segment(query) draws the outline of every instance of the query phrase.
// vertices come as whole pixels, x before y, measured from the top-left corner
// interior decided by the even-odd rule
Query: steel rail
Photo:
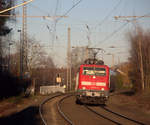
[[[131,119],[132,118],[128,118],[128,117],[123,115],[110,110],[110,109],[104,107],[100,107],[106,111],[116,115],[123,118],[133,122],[141,125],[145,125],[145,124],[139,121]]]
[[[106,111],[120,117],[135,123],[141,125],[146,125],[144,123],[137,121],[127,117],[127,116],[122,115],[118,113],[112,111],[107,108],[103,107],[105,106],[101,106],[99,107]],[[85,106],[86,108],[95,114],[96,114],[101,117],[114,123],[118,125],[122,125],[122,124],[118,122],[113,120],[108,117],[105,116],[90,108],[86,105]]]
[[[118,125],[122,125],[122,124],[111,119],[101,114],[90,108],[86,105],[84,105],[88,110],[101,117],[105,119]]]
[[[42,120],[44,124],[45,125],[47,125],[47,123],[44,118],[42,114],[42,107],[45,103],[54,98],[60,96],[65,95],[61,93],[61,94],[56,95],[46,98],[39,106],[39,113]]]
[[[68,95],[64,97],[57,103],[57,107],[59,112],[64,119],[71,125],[75,125],[74,124],[65,114],[61,109],[61,105],[62,101],[63,101],[67,98],[73,95],[71,94],[72,95]]]

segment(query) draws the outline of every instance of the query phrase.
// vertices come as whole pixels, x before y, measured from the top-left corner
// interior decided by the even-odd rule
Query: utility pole
[[[69,46],[69,61],[70,65],[69,63],[70,69],[70,91],[72,88],[72,77],[71,73],[72,75],[71,65],[72,61],[71,63],[71,33],[69,29],[69,39],[68,37],[69,42],[68,40]]]
[[[140,67],[141,75],[142,89],[143,91],[145,88],[144,77],[143,62],[142,49],[142,45],[141,41],[142,43],[141,38],[141,33],[138,26],[137,25],[135,21],[136,21],[136,17],[138,20],[138,18],[149,17],[150,17],[150,16],[144,15],[146,16],[117,16],[113,17],[117,20],[119,18],[126,18],[124,19],[129,18],[133,18],[133,20],[124,20],[129,22],[134,21],[135,26],[136,30],[136,32],[139,38],[138,39],[139,54],[140,62]]]
[[[69,92],[69,87],[71,91],[71,83],[72,85],[71,80],[71,47],[70,34],[70,30],[71,30],[69,26],[68,31],[68,43],[67,56],[67,89]],[[69,86],[70,84],[70,88]]]
[[[28,71],[28,54],[27,53],[28,49],[27,45],[28,47],[27,42],[27,17],[26,19],[27,13],[27,6],[25,5],[23,5],[23,11],[22,26],[22,47],[21,51],[22,49],[21,53],[22,59],[21,66],[22,64],[21,68],[22,67],[23,76],[26,74],[24,73]],[[27,1],[23,0],[23,4],[24,3]]]
[[[9,45],[9,49],[8,47],[9,51],[8,64],[8,71],[11,72],[10,67],[11,62],[11,58],[10,51],[11,45],[13,45],[11,39],[11,34],[8,34],[8,39],[9,43],[8,41]]]
[[[137,32],[136,30],[137,34],[138,33],[139,38],[138,39],[138,43],[139,45],[138,44],[139,48],[140,64],[140,68],[141,74],[142,88],[144,90],[145,89],[144,76],[143,63],[142,49],[142,45],[141,41],[142,43],[141,38],[141,32],[140,32],[138,27],[136,27]]]
[[[20,56],[19,57],[20,61],[19,59],[20,63],[19,62],[20,66],[19,64],[20,77],[20,80],[22,78],[23,74],[21,73],[23,73],[22,60],[22,34],[20,29],[18,30],[20,39],[19,41],[20,43]]]

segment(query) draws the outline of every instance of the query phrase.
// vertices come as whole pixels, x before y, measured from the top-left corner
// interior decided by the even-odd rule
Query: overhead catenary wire
[[[97,25],[100,26],[106,21],[104,20],[107,20],[113,12],[114,11],[117,9],[120,4],[121,4],[122,0],[121,0],[115,5],[117,6],[113,6],[115,7],[107,14],[109,15],[106,15],[102,21],[98,24],[95,26],[96,29]]]
[[[106,42],[106,40],[110,39],[112,37],[122,29],[130,22],[126,22],[125,24],[121,25],[118,29],[114,31],[109,35],[101,41],[99,41],[99,43],[94,46],[97,46],[99,44],[101,44],[105,42]]]
[[[56,29],[57,23],[57,19],[54,20],[54,25],[52,39],[52,47],[53,49],[55,38],[56,40]],[[54,15],[56,16],[57,14],[59,2],[59,0],[56,1],[56,6]]]
[[[107,41],[106,40],[110,39],[112,37],[122,29],[129,23],[135,20],[138,20],[144,17],[149,17],[150,16],[150,13],[146,14],[142,16],[125,16],[129,18],[133,18],[132,20],[126,20],[127,22],[124,24],[105,38],[102,41],[98,42],[101,43],[101,44]],[[124,16],[116,16],[114,17],[116,20],[117,18],[124,18]],[[98,44],[94,45],[97,46]],[[134,17],[134,18],[133,17]]]
[[[69,10],[64,13],[64,15],[66,15],[75,7],[80,3],[83,1],[81,0],[79,1],[72,6]]]
[[[123,28],[130,22],[134,21],[135,19],[133,18],[132,20],[126,20],[127,22],[120,27],[109,35],[104,39],[98,43],[102,43],[106,42],[106,40],[110,39],[112,37],[117,33]],[[150,13],[147,14],[143,15],[145,16],[128,16],[129,18],[134,17],[136,18],[137,21],[138,20],[146,16],[148,16],[146,17],[150,16]],[[124,16],[116,16],[113,18],[121,18]],[[96,43],[95,47],[97,45]]]
[[[54,26],[53,31],[54,29],[53,33],[54,33],[52,37],[52,46],[53,46],[56,35],[56,30],[57,24],[60,19],[63,19],[61,17],[54,20]],[[68,10],[62,15],[65,16],[74,8],[83,0],[81,0],[76,3]],[[56,1],[55,16],[57,14],[58,8],[59,0]]]
[[[57,0],[56,3],[55,13],[54,14],[56,15],[58,10],[59,0]]]
[[[76,3],[69,9],[62,15],[65,16],[69,13],[70,13],[72,9],[76,7],[77,5],[83,1],[84,0],[80,0]],[[60,20],[62,18],[57,19]]]
[[[76,3],[62,15],[65,16],[70,12],[71,12],[71,10],[77,6],[77,5],[83,1],[84,0],[80,0]],[[61,18],[61,17],[57,19],[57,23]],[[57,8],[57,6],[55,11],[56,13]],[[58,2],[57,3],[58,5]]]
[[[111,10],[104,18],[100,23],[95,26],[94,27],[95,30],[97,27],[102,25],[110,16],[118,7],[121,3],[122,1],[123,0],[119,0],[119,1]],[[104,40],[105,40],[105,39],[104,38]]]

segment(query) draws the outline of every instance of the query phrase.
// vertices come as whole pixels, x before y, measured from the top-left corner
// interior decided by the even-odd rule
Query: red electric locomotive
[[[89,64],[84,64],[80,65],[79,72],[77,73],[76,82],[76,92],[77,90],[76,98],[76,102],[79,103],[97,104],[106,104],[104,103],[108,100],[110,87],[110,80],[109,67],[100,63],[87,63]]]

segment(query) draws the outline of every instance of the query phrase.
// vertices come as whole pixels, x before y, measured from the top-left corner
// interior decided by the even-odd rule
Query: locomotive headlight
[[[104,91],[104,88],[101,88],[102,91]]]
[[[83,87],[81,88],[84,90],[87,88]]]

